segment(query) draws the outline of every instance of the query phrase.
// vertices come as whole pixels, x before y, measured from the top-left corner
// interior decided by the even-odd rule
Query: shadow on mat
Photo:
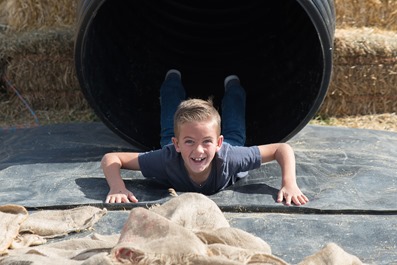
[[[274,201],[277,201],[278,189],[272,187],[262,183],[259,183],[255,184],[249,184],[236,186],[232,186],[227,190],[232,190],[235,192],[246,194],[252,194],[252,195],[256,194],[267,195],[271,195]]]
[[[144,179],[124,179],[125,184],[127,188],[134,193],[134,194],[140,202],[161,200],[169,196],[168,190],[162,186],[150,180]],[[93,178],[77,178],[75,181],[76,183],[84,194],[86,198],[97,200],[103,202],[106,198],[109,191],[109,188],[105,178]]]
[[[134,193],[134,194],[140,202],[147,202],[161,200],[169,197],[168,189],[161,185],[153,181],[146,179],[124,179],[127,188]],[[105,178],[91,178],[80,178],[74,179],[77,185],[84,194],[86,198],[96,200],[100,202],[104,201],[109,191],[109,188]],[[277,201],[277,196],[278,190],[263,183],[250,183],[252,184],[230,186],[225,190],[233,191],[235,194],[250,195],[254,196],[249,196],[252,201],[257,197],[255,195],[270,195],[273,201]],[[211,196],[218,197],[223,192],[221,191]],[[263,196],[259,199],[263,201]]]

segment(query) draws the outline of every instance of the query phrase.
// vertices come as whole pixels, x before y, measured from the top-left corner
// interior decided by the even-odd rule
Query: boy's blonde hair
[[[177,138],[179,135],[179,126],[185,123],[190,122],[199,122],[212,120],[215,121],[218,137],[221,132],[221,120],[220,116],[218,112],[215,108],[213,104],[212,99],[205,100],[199,99],[188,99],[181,102],[176,111],[174,115],[174,133]]]

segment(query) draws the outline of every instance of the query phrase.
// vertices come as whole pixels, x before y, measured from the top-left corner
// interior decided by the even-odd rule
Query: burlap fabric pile
[[[17,205],[5,205],[0,207],[0,251],[1,255],[0,260],[0,265],[37,264],[163,264],[262,264],[283,265],[288,263],[272,254],[270,246],[262,239],[240,229],[231,227],[221,211],[215,203],[203,195],[192,193],[188,193],[175,197],[160,206],[155,206],[149,209],[139,207],[132,209],[121,233],[107,236],[93,233],[88,237],[64,240],[46,244],[47,238],[59,237],[69,233],[91,228],[106,212],[106,209],[87,206],[67,210],[53,211],[38,211],[29,215],[25,208]],[[335,244],[330,243],[317,253],[304,259],[299,265],[323,264],[354,265],[363,264],[358,258],[346,252]]]

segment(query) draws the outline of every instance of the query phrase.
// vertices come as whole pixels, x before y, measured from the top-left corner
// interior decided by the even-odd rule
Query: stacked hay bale
[[[336,23],[333,77],[326,98],[318,114],[327,117],[335,117],[389,113],[397,113],[397,1],[393,0],[335,0],[336,16]]]
[[[87,119],[91,120],[94,116],[82,93],[76,77],[73,58],[74,37],[77,0],[0,0],[0,78],[0,113],[1,127],[14,126],[26,126],[33,125],[35,121],[23,102],[17,95],[15,89],[21,94],[38,118],[41,124]]]

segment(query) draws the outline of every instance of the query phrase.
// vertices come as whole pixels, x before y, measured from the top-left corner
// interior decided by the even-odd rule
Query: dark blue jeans
[[[245,108],[246,96],[243,88],[238,80],[232,80],[228,82],[222,102],[222,134],[224,137],[224,141],[235,146],[244,146],[246,138],[245,123]],[[172,142],[171,138],[174,136],[173,120],[174,114],[180,102],[186,99],[186,94],[179,75],[172,73],[164,81],[160,89],[161,121],[161,138],[160,143],[162,147]]]

